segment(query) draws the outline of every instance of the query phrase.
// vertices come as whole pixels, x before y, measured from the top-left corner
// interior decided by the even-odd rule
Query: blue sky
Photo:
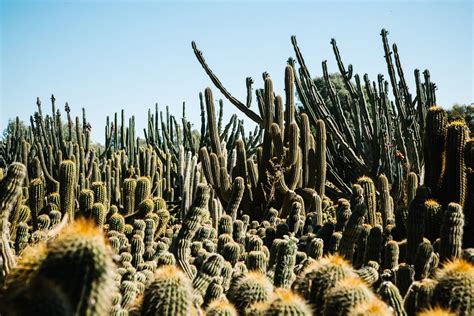
[[[273,78],[276,92],[283,94],[283,75],[287,58],[294,55],[289,37],[295,34],[313,76],[321,75],[321,61],[327,59],[330,73],[337,70],[330,42],[331,37],[336,39],[344,61],[353,64],[355,73],[367,73],[374,81],[378,73],[387,74],[380,34],[381,27],[390,30],[389,41],[397,43],[407,78],[414,94],[413,73],[414,68],[430,69],[432,78],[439,87],[437,94],[438,104],[448,107],[455,103],[473,103],[473,7],[470,1],[435,2],[431,1],[347,1],[343,2],[297,1],[176,1],[172,2],[84,1],[67,2],[57,1],[3,1],[1,5],[0,27],[1,33],[0,131],[4,129],[9,118],[17,116],[26,121],[36,108],[35,97],[41,97],[45,110],[50,111],[49,98],[53,92],[61,108],[67,100],[75,116],[85,107],[93,129],[93,140],[103,142],[103,128],[106,117],[123,108],[128,116],[135,113],[139,135],[146,120],[146,111],[157,102],[162,108],[169,104],[172,112],[180,115],[182,102],[186,101],[189,118],[199,127],[199,104],[198,93],[208,86],[212,86],[216,100],[222,97],[214,87],[195,58],[190,41],[195,40],[212,68],[231,92],[240,99],[245,100],[245,77],[252,76],[255,81],[254,88],[263,86],[260,74],[267,70]],[[226,118],[235,112],[233,105],[225,101]]]

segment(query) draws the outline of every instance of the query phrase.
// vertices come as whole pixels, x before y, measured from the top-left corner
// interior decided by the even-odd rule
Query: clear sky
[[[397,43],[407,78],[413,93],[413,69],[430,69],[432,80],[438,84],[438,104],[448,107],[455,103],[473,103],[473,6],[471,1],[434,2],[430,1],[346,1],[342,2],[298,1],[161,1],[157,2],[123,1],[0,1],[1,52],[0,117],[0,131],[4,129],[9,118],[17,116],[26,121],[36,108],[35,101],[38,96],[43,102],[45,111],[50,112],[49,97],[53,92],[61,108],[67,100],[75,116],[85,107],[93,129],[93,140],[102,141],[106,116],[124,108],[127,115],[135,114],[139,135],[146,120],[146,111],[157,102],[162,107],[169,104],[173,113],[181,115],[182,102],[186,100],[188,117],[199,127],[199,105],[198,93],[208,86],[213,87],[215,99],[222,97],[214,87],[195,58],[190,41],[195,40],[212,68],[227,88],[241,100],[245,100],[245,77],[252,76],[255,82],[254,88],[263,87],[261,72],[268,71],[273,78],[276,92],[283,94],[283,75],[287,58],[294,55],[290,39],[295,34],[313,76],[321,75],[321,61],[328,59],[329,72],[337,72],[330,42],[331,37],[336,39],[344,61],[353,64],[355,73],[368,73],[373,81],[379,73],[387,74],[380,32],[383,27],[389,30],[389,41]],[[235,112],[233,106],[225,101],[226,118]]]

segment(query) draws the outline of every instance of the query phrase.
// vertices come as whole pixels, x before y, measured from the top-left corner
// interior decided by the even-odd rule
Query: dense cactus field
[[[446,111],[436,104],[435,89],[428,71],[414,71],[416,94],[410,94],[397,47],[389,44],[386,30],[381,33],[389,81],[380,74],[375,82],[354,72],[353,65],[345,66],[335,40],[330,41],[347,91],[343,94],[334,89],[325,60],[322,64],[325,91],[317,87],[294,36],[292,40],[296,59],[290,58],[284,70],[285,90],[279,96],[268,73],[263,74],[264,86],[253,93],[253,79],[246,78],[247,99],[243,102],[232,96],[214,73],[193,41],[195,56],[219,91],[244,115],[255,122],[255,130],[246,131],[242,120],[235,115],[224,123],[222,100],[217,107],[210,87],[200,95],[201,123],[197,130],[186,117],[185,107],[180,118],[158,108],[148,111],[148,124],[142,133],[135,130],[135,117],[127,118],[123,110],[106,121],[104,147],[92,146],[86,112],[81,117],[71,117],[68,104],[61,113],[53,95],[49,112],[39,100],[27,128],[16,119],[0,142],[0,315],[448,315],[474,315],[474,138],[464,120],[449,121]],[[257,107],[251,106],[255,95]]]

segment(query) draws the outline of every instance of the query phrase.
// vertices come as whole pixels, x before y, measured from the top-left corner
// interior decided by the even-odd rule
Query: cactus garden
[[[37,100],[37,109],[26,123],[14,118],[0,141],[0,315],[176,315],[279,315],[350,315],[395,316],[474,315],[474,132],[471,121],[449,117],[446,109],[436,102],[436,86],[427,70],[403,69],[402,49],[389,41],[388,30],[380,31],[381,51],[388,75],[375,78],[353,71],[353,66],[346,63],[335,39],[330,40],[343,90],[336,89],[326,61],[321,62],[323,76],[317,82],[311,74],[321,70],[308,68],[302,43],[291,37],[293,56],[281,64],[284,90],[276,91],[269,73],[264,72],[261,79],[241,78],[248,97],[240,101],[218,78],[219,69],[194,41],[190,48],[213,85],[202,90],[197,101],[177,111],[157,106],[148,110],[146,128],[136,128],[135,116],[120,110],[108,116],[104,126],[90,126],[91,110],[84,108],[80,116],[72,116],[69,105],[60,105],[52,95],[50,100]],[[91,129],[105,130],[105,144],[98,146],[91,141]],[[188,111],[200,111],[201,121],[191,122]],[[238,114],[225,121],[223,112],[237,108]],[[416,90],[411,92],[408,82],[414,82]],[[213,97],[219,90],[224,100]]]

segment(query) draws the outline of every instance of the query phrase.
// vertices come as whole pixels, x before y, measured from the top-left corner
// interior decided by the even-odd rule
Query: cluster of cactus
[[[245,105],[232,97],[206,65],[201,54],[193,44],[197,56],[215,84],[232,103],[260,125],[248,135],[235,115],[224,127],[222,101],[217,115],[210,87],[201,96],[201,131],[194,131],[183,110],[181,122],[168,112],[149,111],[143,140],[135,135],[135,117],[125,120],[124,112],[107,121],[105,149],[99,150],[90,144],[90,127],[85,117],[73,121],[66,106],[67,122],[64,126],[52,96],[52,115],[43,116],[41,102],[28,130],[21,129],[19,121],[0,145],[0,205],[0,313],[7,315],[336,315],[472,315],[474,311],[474,195],[474,142],[464,121],[448,121],[445,111],[434,105],[433,85],[420,83],[416,111],[405,84],[396,83],[396,109],[388,107],[387,87],[380,83],[385,92],[367,91],[376,102],[376,113],[369,110],[357,78],[357,88],[350,81],[352,70],[342,71],[357,110],[341,109],[360,120],[357,124],[350,119],[345,127],[331,115],[312,86],[299,49],[296,54],[301,66],[298,78],[292,61],[285,67],[285,98],[275,95],[271,78],[264,73],[264,88],[256,92],[260,116],[250,109],[252,80],[247,80],[249,95]],[[403,165],[385,152],[375,160],[377,146],[397,142],[417,148]],[[388,143],[375,136],[390,134],[394,125],[400,132]],[[394,124],[395,112],[406,120],[401,126]],[[302,100],[303,108],[295,106],[295,89]],[[397,51],[394,47],[397,71],[403,79]],[[368,136],[374,142],[368,147],[360,146]],[[383,32],[386,55],[391,54]],[[344,69],[334,42],[339,66]],[[372,170],[368,163],[381,166]]]

